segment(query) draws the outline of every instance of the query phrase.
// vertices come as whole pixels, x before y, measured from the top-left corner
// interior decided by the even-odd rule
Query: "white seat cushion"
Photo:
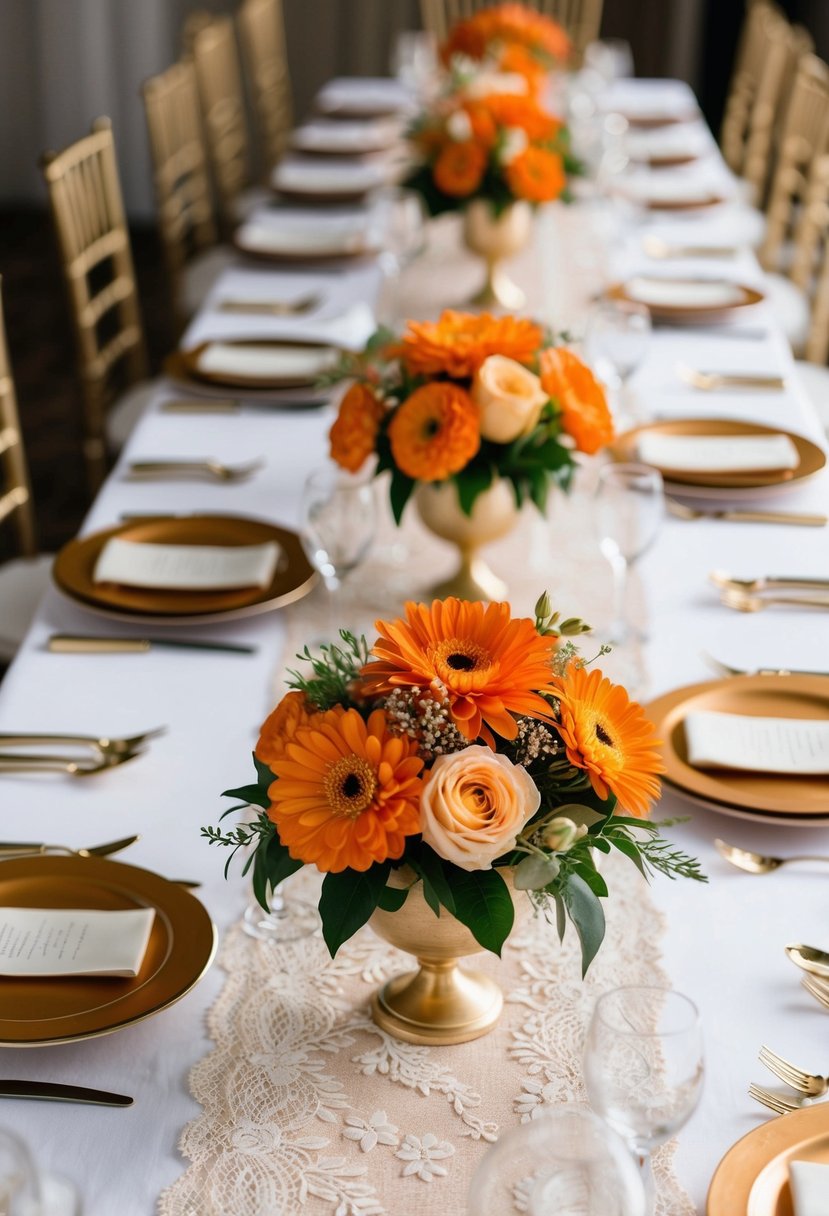
[[[39,602],[50,584],[50,575],[53,558],[49,555],[41,555],[34,558],[22,558],[10,560],[0,567],[0,660],[7,661],[13,658],[27,631]]]
[[[183,286],[182,301],[188,316],[192,316],[203,305],[205,298],[220,275],[230,266],[239,263],[239,256],[231,247],[218,245],[208,249],[196,256],[185,268]]]
[[[796,375],[801,387],[817,411],[821,424],[829,436],[829,367],[804,361],[797,361],[795,365]]]
[[[125,391],[117,400],[110,410],[107,419],[106,425],[108,446],[112,451],[117,452],[122,448],[139,418],[148,406],[153,397],[160,391],[161,379],[154,379],[140,382]]]
[[[781,327],[793,350],[797,353],[801,351],[807,341],[810,323],[810,310],[808,298],[805,293],[783,274],[770,273],[765,276],[764,289],[776,320]]]

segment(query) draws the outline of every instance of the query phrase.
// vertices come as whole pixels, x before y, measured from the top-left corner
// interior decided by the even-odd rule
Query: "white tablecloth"
[[[199,825],[216,821],[222,788],[247,779],[246,762],[259,722],[272,705],[273,681],[285,637],[279,615],[203,628],[202,636],[254,643],[254,656],[157,651],[141,656],[76,657],[48,654],[43,647],[49,632],[117,632],[117,628],[49,592],[23,649],[0,687],[0,730],[73,730],[118,734],[166,724],[168,731],[140,760],[87,782],[3,777],[1,835],[86,846],[139,830],[143,836],[123,860],[203,884],[199,894],[222,931],[238,918],[246,901],[245,883],[236,875],[222,879],[223,857],[199,838]],[[826,872],[794,869],[757,880],[728,869],[713,850],[715,835],[778,853],[808,847],[829,854],[829,831],[765,828],[693,810],[666,794],[659,815],[692,814],[690,822],[671,831],[678,843],[700,857],[711,884],[656,881],[653,894],[668,920],[664,962],[674,985],[698,1001],[706,1029],[708,1080],[700,1109],[679,1137],[678,1175],[701,1211],[712,1170],[727,1147],[765,1116],[746,1093],[750,1079],[766,1079],[755,1055],[762,1042],[809,1067],[823,1068],[827,1016],[801,988],[782,948],[791,939],[827,945]],[[83,1044],[25,1051],[0,1050],[2,1075],[61,1080],[129,1092],[137,1101],[128,1111],[4,1101],[0,1122],[27,1136],[43,1164],[81,1183],[87,1216],[149,1216],[160,1193],[184,1168],[175,1146],[182,1127],[199,1113],[187,1090],[186,1072],[209,1048],[202,1021],[223,980],[216,969],[177,1006],[122,1033]],[[734,574],[828,574],[828,531],[669,520],[640,569],[653,632],[646,654],[653,694],[710,676],[703,650],[737,665],[826,668],[826,617],[818,613],[773,610],[747,617],[722,608],[706,576],[716,567]],[[288,414],[249,409],[236,416],[185,416],[158,412],[163,390],[135,433],[84,524],[85,533],[112,524],[126,511],[226,511],[296,525],[299,496],[308,468],[323,461],[330,410]],[[638,408],[647,416],[705,413],[776,423],[820,441],[818,423],[791,379],[791,358],[765,308],[733,327],[764,332],[759,341],[658,328],[646,363],[634,379]],[[639,265],[635,234],[604,255],[590,229],[600,211],[587,205],[566,212],[553,208],[538,222],[546,298],[535,303],[548,319],[564,324],[580,284]],[[232,463],[263,454],[267,465],[251,481],[234,485],[134,484],[123,479],[124,461],[147,456],[215,456]],[[703,368],[774,370],[790,378],[783,394],[700,394],[683,385],[672,370],[678,360]],[[325,280],[332,316],[356,299],[372,299],[378,280],[362,267]],[[282,334],[280,323],[244,321],[207,311],[192,326],[186,340],[247,332]],[[246,294],[254,276],[275,293],[314,277],[232,270],[215,295]],[[782,509],[827,510],[829,477],[823,474],[777,501]],[[717,273],[759,275],[750,255],[718,266]],[[608,606],[580,602],[577,609],[600,626]],[[433,287],[454,290],[451,264],[443,264]],[[686,225],[702,241],[707,225],[699,216]]]

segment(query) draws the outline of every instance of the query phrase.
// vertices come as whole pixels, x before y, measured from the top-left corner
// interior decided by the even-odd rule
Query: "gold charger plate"
[[[767,1121],[747,1134],[728,1150],[715,1171],[707,1196],[706,1216],[793,1216],[794,1209],[788,1179],[788,1167],[792,1160],[829,1164],[829,1104],[824,1103],[801,1109],[793,1113]]]
[[[310,264],[334,262],[345,260],[349,261],[376,255],[380,250],[378,245],[366,239],[355,244],[345,243],[339,248],[330,248],[323,250],[275,250],[249,245],[242,240],[236,233],[232,239],[233,246],[246,257],[270,263]]]
[[[713,809],[733,808],[745,813],[754,812],[765,822],[768,814],[807,820],[813,816],[829,816],[829,783],[825,774],[816,776],[758,773],[750,771],[694,768],[689,764],[683,722],[688,713],[703,711],[742,714],[763,717],[829,719],[829,676],[748,675],[712,681],[679,688],[652,701],[646,708],[660,738],[666,781],[680,792],[704,800]]]
[[[318,577],[307,559],[297,533],[264,521],[230,515],[198,515],[183,517],[165,517],[134,520],[69,542],[59,551],[53,566],[53,580],[64,594],[84,606],[124,620],[151,621],[156,624],[192,624],[256,614],[282,607],[303,597],[311,590]],[[283,554],[269,586],[217,591],[158,590],[92,581],[95,564],[106,542],[114,537],[139,543],[234,546],[277,542]]]
[[[205,908],[189,891],[149,871],[102,858],[38,857],[5,861],[0,868],[0,905],[43,908],[128,909],[152,907],[157,911],[140,972],[135,978],[0,978],[0,1047],[44,1046],[102,1036],[147,1018],[170,1006],[190,991],[208,969],[216,949],[216,931]]]
[[[239,388],[260,390],[312,388],[317,384],[319,378],[317,374],[286,376],[252,376],[230,371],[205,371],[199,367],[199,360],[208,347],[218,344],[244,348],[277,347],[283,348],[298,347],[338,354],[338,349],[330,342],[301,339],[214,339],[204,341],[189,349],[180,349],[167,356],[164,365],[164,373],[176,379],[189,379],[229,388]],[[337,361],[332,357],[332,368]]]
[[[738,437],[749,436],[784,435],[791,440],[797,450],[800,463],[792,470],[703,473],[698,471],[657,468],[667,482],[677,485],[679,493],[686,493],[685,486],[716,490],[753,490],[769,487],[786,487],[800,483],[820,471],[826,465],[826,456],[818,446],[802,436],[779,428],[733,420],[705,418],[701,419],[679,419],[646,424],[632,429],[617,437],[608,449],[615,461],[638,461],[638,439],[645,434],[672,436],[731,436]]]
[[[742,298],[734,303],[701,306],[645,303],[654,320],[684,324],[709,324],[728,320],[745,308],[753,306],[763,301],[764,297],[763,293],[746,285],[736,283],[732,285],[742,293]],[[643,303],[635,294],[630,294],[626,282],[617,282],[607,289],[606,294],[609,298],[627,303]]]

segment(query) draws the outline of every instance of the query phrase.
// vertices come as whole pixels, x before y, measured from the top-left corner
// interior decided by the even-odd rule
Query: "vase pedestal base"
[[[482,972],[461,970],[455,960],[431,960],[419,958],[420,970],[394,977],[375,993],[370,1001],[373,1021],[383,1030],[404,1041],[422,1045],[449,1045],[467,1042],[487,1034],[498,1022],[503,1006],[503,996],[496,982]]]
[[[487,602],[507,600],[508,594],[507,584],[496,575],[482,558],[471,552],[461,551],[460,567],[451,577],[429,588],[429,594],[436,598],[442,599],[451,596],[474,602],[480,601]]]
[[[510,279],[498,263],[487,265],[487,275],[484,285],[469,301],[470,305],[479,308],[488,308],[499,307],[508,311],[519,311],[526,303],[526,296],[522,289]]]

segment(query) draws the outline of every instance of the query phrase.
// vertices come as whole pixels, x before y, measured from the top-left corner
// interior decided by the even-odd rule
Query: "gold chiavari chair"
[[[217,17],[208,24],[197,29],[192,39],[192,52],[195,68],[209,164],[216,192],[223,235],[230,236],[247,212],[264,199],[264,192],[248,189],[251,181],[250,151],[245,104],[232,17]]]
[[[796,365],[797,375],[802,387],[815,406],[824,428],[829,436],[829,369],[826,365],[829,358],[829,151],[816,156],[813,163],[796,237],[796,250],[792,273],[793,280],[808,294],[810,310],[809,327],[804,349],[806,361],[798,361]]]
[[[522,0],[531,8],[558,21],[566,30],[573,44],[575,61],[580,62],[587,45],[598,37],[601,23],[604,0]],[[435,37],[438,42],[443,42],[454,24],[471,16],[480,9],[491,7],[495,0],[421,0],[421,15],[424,28]]]
[[[763,66],[769,15],[774,19],[783,19],[776,5],[765,0],[755,0],[749,3],[741,29],[727,95],[720,135],[720,144],[723,156],[730,169],[738,175],[742,171],[751,112],[758,90]]]
[[[262,164],[267,177],[285,151],[292,126],[291,86],[286,46],[282,0],[244,0],[236,17],[243,63],[258,125]]]
[[[145,82],[142,89],[154,174],[154,182],[160,239],[170,283],[175,321],[178,329],[200,305],[219,273],[235,259],[232,250],[217,245],[217,232],[198,97],[195,69],[191,61],[184,60]]]
[[[123,443],[149,397],[146,348],[131,251],[118,174],[111,123],[107,117],[94,122],[91,133],[57,154],[47,152],[42,161],[74,330],[84,407],[84,449],[91,488],[98,487],[106,471],[107,436],[114,447]]]
[[[6,561],[0,568],[0,663],[13,657],[28,627],[38,602],[49,584],[50,559],[35,556],[37,551],[33,507],[28,469],[19,421],[15,389],[6,341],[2,301],[0,295],[0,524],[14,527],[16,546],[21,557]]]

